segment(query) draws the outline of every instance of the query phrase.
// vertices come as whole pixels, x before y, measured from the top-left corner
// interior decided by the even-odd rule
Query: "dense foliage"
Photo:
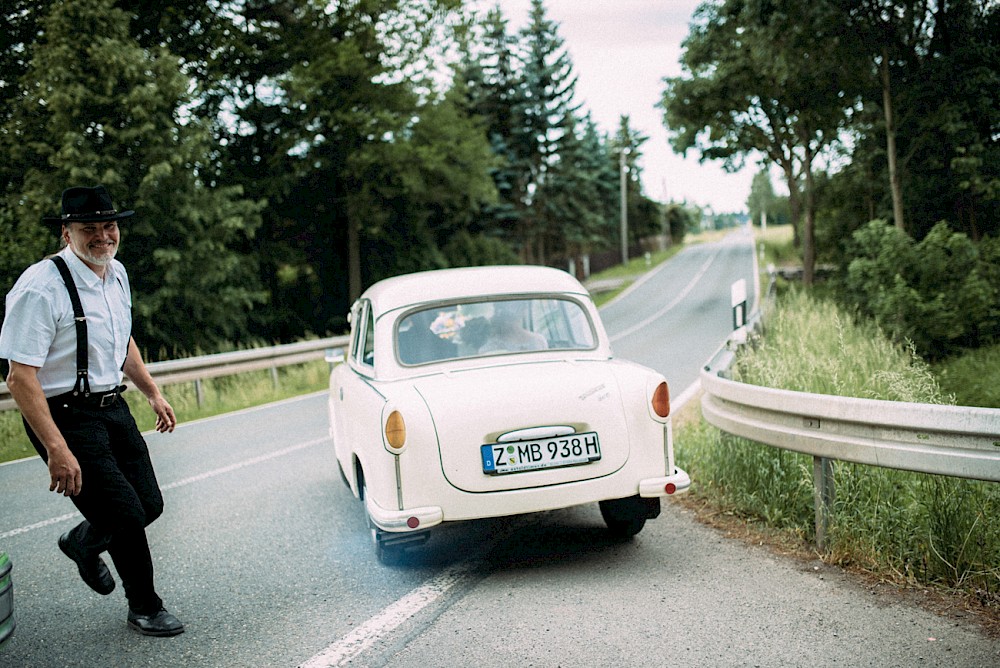
[[[938,224],[919,242],[884,221],[873,221],[853,234],[854,246],[844,280],[844,288],[862,313],[872,317],[897,340],[910,341],[924,358],[941,357],[962,348],[974,348],[994,340],[1000,329],[1000,239],[989,238],[976,245],[963,233],[954,232],[944,223]]]
[[[807,283],[812,281],[816,261],[850,263],[851,233],[875,218],[887,220],[919,242],[941,221],[973,241],[1000,234],[1000,4],[994,0],[780,0],[710,0],[699,7],[684,45],[682,76],[667,79],[661,106],[676,150],[698,150],[703,159],[718,159],[735,169],[752,160],[779,167],[789,188],[788,213],[799,234]],[[758,184],[749,204],[757,221],[769,196],[765,184]],[[933,300],[930,291],[920,299]]]
[[[643,139],[624,120],[614,137],[600,131],[574,100],[575,74],[555,24],[546,17],[542,0],[534,0],[527,26],[512,35],[499,11],[480,12],[477,4],[458,0],[349,0],[226,0],[217,3],[165,0],[154,5],[134,0],[13,0],[4,4],[0,61],[0,237],[0,291],[6,292],[23,269],[55,248],[56,236],[38,221],[57,212],[63,187],[104,183],[119,206],[139,212],[125,228],[120,256],[133,274],[137,336],[152,358],[343,331],[348,304],[369,284],[390,274],[465,264],[527,262],[566,265],[570,258],[618,247],[619,155],[628,150],[631,233],[635,237],[665,232],[664,211],[642,194],[636,162]]]

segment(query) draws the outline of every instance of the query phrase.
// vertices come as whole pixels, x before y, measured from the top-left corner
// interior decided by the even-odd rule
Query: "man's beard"
[[[85,247],[79,250],[75,249],[74,250],[81,259],[98,266],[107,266],[115,256],[119,247],[115,245],[111,247],[110,252],[104,253],[99,256],[92,253],[89,247]]]

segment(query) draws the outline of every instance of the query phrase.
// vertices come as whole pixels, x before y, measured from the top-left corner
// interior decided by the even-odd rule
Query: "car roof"
[[[496,266],[460,268],[426,271],[398,276],[382,280],[367,289],[361,297],[370,301],[376,314],[381,314],[399,308],[440,301],[459,300],[471,297],[494,295],[516,295],[538,293],[571,293],[589,297],[589,293],[579,281],[563,270],[540,266],[505,266]]]

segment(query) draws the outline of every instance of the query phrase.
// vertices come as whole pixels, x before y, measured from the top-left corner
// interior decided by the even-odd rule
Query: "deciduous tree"
[[[840,43],[829,27],[831,7],[825,3],[803,3],[792,0],[726,0],[700,5],[681,60],[686,75],[665,79],[666,87],[661,104],[674,147],[681,152],[697,147],[703,160],[720,159],[728,170],[740,168],[748,158],[761,154],[782,169],[789,188],[793,222],[798,225],[802,218],[802,242],[805,283],[812,283],[815,261],[814,232],[815,207],[812,174],[817,156],[837,138],[855,104],[853,73],[842,69],[837,58]]]

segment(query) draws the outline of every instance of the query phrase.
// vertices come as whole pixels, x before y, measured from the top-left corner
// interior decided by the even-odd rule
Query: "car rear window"
[[[500,299],[452,304],[441,304],[408,313],[398,323],[396,337],[397,356],[402,364],[415,365],[447,360],[493,355],[513,354],[543,350],[589,350],[596,347],[594,328],[588,313],[577,301],[560,298],[531,298],[527,299]]]

